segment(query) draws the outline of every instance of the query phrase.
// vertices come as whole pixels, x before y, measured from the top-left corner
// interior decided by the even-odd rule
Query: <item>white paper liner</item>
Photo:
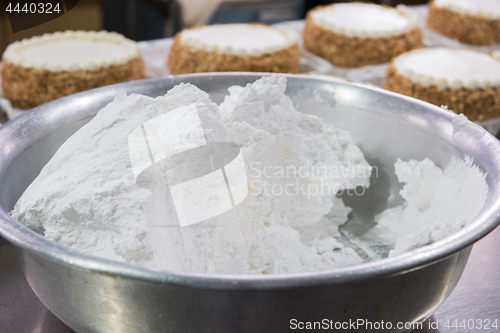
[[[146,76],[150,78],[168,76],[170,74],[166,66],[168,52],[173,42],[173,38],[168,38],[166,39],[154,40],[152,41],[138,42],[137,45],[140,53],[143,58],[145,64],[146,72]]]
[[[424,34],[428,39],[430,43],[426,46],[435,47],[444,46],[453,48],[462,49],[471,49],[488,53],[491,53],[495,51],[500,49],[500,44],[496,44],[487,46],[478,46],[466,44],[462,43],[457,40],[452,39],[438,33],[429,29],[424,29]]]
[[[7,118],[7,120],[10,120],[22,114],[28,110],[26,110],[18,109],[13,107],[9,100],[2,96],[1,83],[1,76],[0,78],[0,122],[1,124],[3,118]],[[0,68],[1,66],[1,61],[0,63]],[[6,116],[3,115],[5,114]]]
[[[5,98],[1,96],[0,97],[0,109],[4,112],[6,113],[8,121],[9,120],[16,118],[15,117],[19,116],[28,110],[17,109],[11,105],[10,101]]]

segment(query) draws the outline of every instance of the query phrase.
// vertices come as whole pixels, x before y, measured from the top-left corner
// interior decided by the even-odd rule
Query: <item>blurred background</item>
[[[303,19],[307,11],[318,5],[349,1],[315,0],[80,0],[75,8],[65,14],[45,24],[16,33],[12,32],[8,19],[4,11],[0,11],[0,55],[9,44],[15,41],[49,32],[69,30],[102,30],[115,31],[137,41],[158,39],[172,36],[182,28],[205,24],[246,22],[260,22],[270,24],[286,21]],[[408,5],[425,4],[427,0],[379,0],[370,2],[392,6],[403,3]]]

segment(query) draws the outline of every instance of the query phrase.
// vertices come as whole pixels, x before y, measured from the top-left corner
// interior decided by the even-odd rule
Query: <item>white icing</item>
[[[460,13],[462,14],[496,20],[500,19],[500,0],[435,0],[436,6]]]
[[[229,24],[225,25],[215,25],[181,31],[181,40],[183,44],[196,48],[208,51],[217,51],[223,53],[227,53],[241,55],[258,55],[276,51],[287,48],[297,43],[297,35],[291,29],[277,28],[263,25],[251,24]]]
[[[4,53],[3,59],[18,66],[56,71],[62,71],[89,70],[106,66],[123,64],[139,55],[137,47],[135,43],[118,34],[114,33],[102,32],[67,31],[62,33],[46,34],[40,37],[35,37],[11,44]]]
[[[376,5],[359,3],[339,3],[317,10],[312,11],[311,14],[314,23],[319,26],[339,34],[369,38],[371,37],[375,38],[399,35],[418,28],[418,17],[404,6],[399,6],[395,9]]]
[[[500,86],[500,62],[488,54],[466,49],[436,48],[428,48],[411,51],[396,58],[394,64],[399,73],[415,82],[425,86],[435,85],[440,89],[452,88],[457,89],[463,88],[474,89]]]

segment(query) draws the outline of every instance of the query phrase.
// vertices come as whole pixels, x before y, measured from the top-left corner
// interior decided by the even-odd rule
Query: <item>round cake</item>
[[[0,73],[2,78],[2,90],[4,97],[8,99],[14,107],[21,109],[29,109],[52,100],[75,93],[94,88],[116,83],[145,78],[145,66],[135,43],[116,33],[101,32],[67,31],[35,37],[11,44],[3,54],[3,61]]]
[[[297,36],[293,31],[286,29],[281,29],[262,24],[224,24],[199,27],[190,29],[185,29],[176,35],[168,57],[168,68],[171,74],[178,74],[204,72],[242,71],[290,73],[299,73],[300,61],[300,53]]]
[[[341,3],[318,7],[307,13],[303,35],[304,47],[311,52],[329,61],[335,65],[343,67],[358,67],[377,64],[387,63],[394,57],[400,54],[416,48],[422,47],[422,33],[418,26],[418,17],[404,6],[399,6],[395,9],[387,6],[355,2],[353,3]]]
[[[412,51],[399,56],[391,62],[387,74],[384,88],[396,92],[417,98],[440,106],[445,105],[455,112],[465,114],[470,120],[479,121],[500,117],[500,61],[488,54],[472,50],[444,48],[426,48]]]
[[[500,0],[434,0],[429,3],[429,10],[427,20],[427,27],[448,37],[459,40],[461,42],[474,45],[488,45],[500,43]]]

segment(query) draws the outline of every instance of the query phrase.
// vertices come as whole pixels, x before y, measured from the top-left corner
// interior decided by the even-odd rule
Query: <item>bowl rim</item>
[[[126,278],[143,280],[153,283],[164,283],[202,288],[228,289],[255,288],[263,289],[299,287],[343,283],[402,274],[433,264],[468,248],[497,227],[500,223],[500,180],[495,180],[494,184],[488,181],[489,190],[487,201],[477,216],[465,227],[443,239],[397,256],[341,268],[320,271],[283,274],[257,275],[238,275],[203,273],[191,273],[150,268],[136,264],[115,261],[79,252],[51,241],[18,223],[0,206],[0,235],[23,251],[69,267],[97,272],[106,275],[116,275]],[[152,83],[165,80],[182,81],[193,77],[228,76],[245,76],[257,79],[272,73],[230,72],[232,73],[215,73],[189,74],[142,80],[102,87],[79,93],[50,102],[33,109],[0,127],[0,139],[9,132],[29,121],[32,116],[39,112],[51,113],[49,109],[100,93],[104,95],[113,93],[124,86],[133,87],[148,81]],[[392,98],[402,99],[411,104],[423,106],[429,112],[451,124],[454,114],[439,107],[426,102],[379,88],[319,75],[279,74],[289,78],[316,80],[342,85],[353,86]],[[500,171],[500,141],[478,125],[468,121],[466,131],[470,139],[478,139],[482,142],[492,165],[497,165]],[[9,165],[4,157],[5,153],[0,149],[0,180]],[[18,151],[12,160],[23,151]]]

